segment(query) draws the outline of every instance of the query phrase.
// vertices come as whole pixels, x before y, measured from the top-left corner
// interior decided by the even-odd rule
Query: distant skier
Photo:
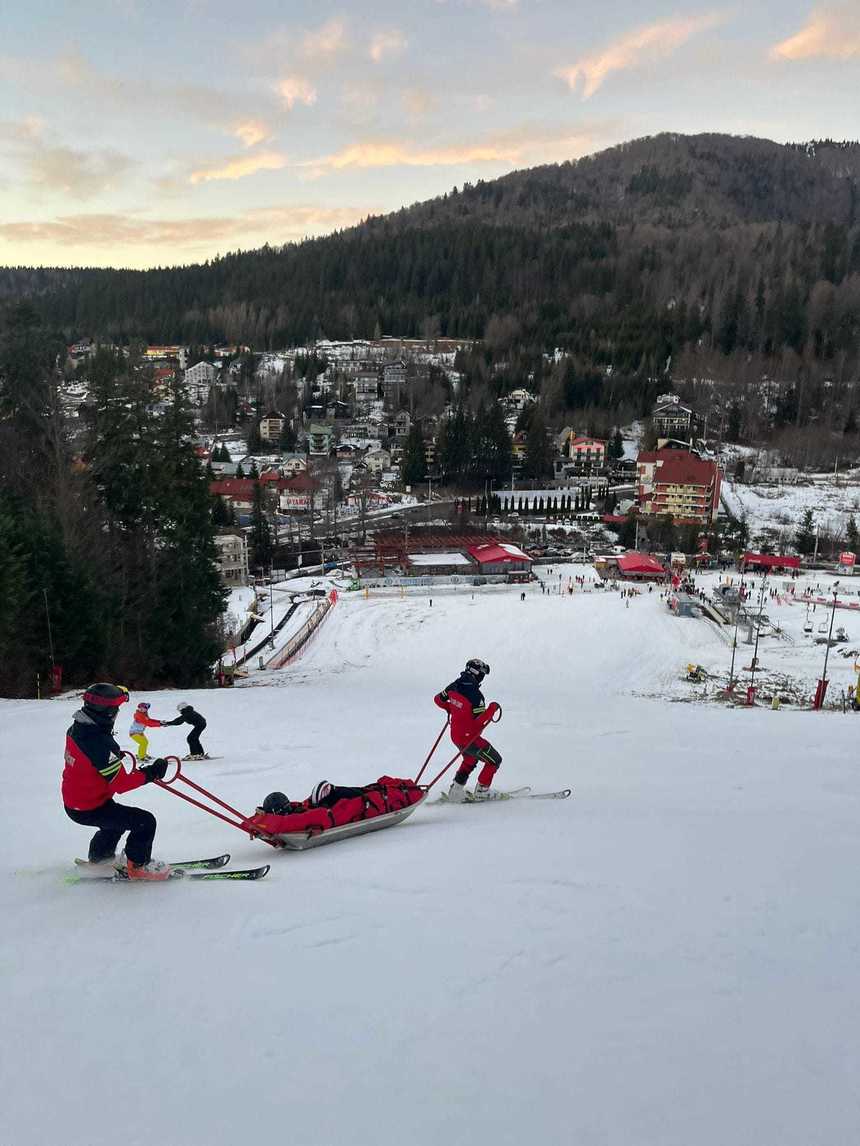
[[[137,754],[139,762],[147,762],[152,759],[148,753],[149,743],[145,732],[145,728],[156,727],[161,727],[163,722],[149,716],[149,710],[151,706],[149,702],[140,702],[134,712],[130,729],[130,738],[135,741],[138,747]]]
[[[165,727],[180,725],[184,723],[192,725],[192,730],[187,737],[189,752],[183,759],[190,760],[198,760],[209,759],[208,754],[204,752],[200,739],[200,735],[207,725],[205,718],[194,709],[190,703],[182,701],[176,706],[180,716],[170,721],[162,722]]]
[[[485,718],[494,714],[499,707],[494,701],[487,707],[479,687],[491,668],[480,658],[471,658],[459,677],[434,697],[434,703],[449,714],[451,722],[451,738],[455,745],[463,750],[463,756],[448,793],[449,800],[456,803],[464,802],[466,795],[466,784],[479,759],[482,763],[474,793],[477,798],[486,798],[495,775],[502,761],[501,755],[480,733]]]
[[[66,814],[76,823],[98,829],[90,842],[88,856],[91,863],[112,864],[131,879],[160,880],[170,878],[171,866],[150,857],[157,824],[155,817],[148,811],[115,803],[113,797],[133,790],[155,779],[163,779],[167,769],[167,762],[161,758],[130,773],[125,773],[121,763],[122,751],[113,736],[114,723],[120,706],[129,700],[127,689],[108,683],[91,685],[85,692],[83,706],[74,716],[66,737],[65,764],[62,779],[62,796]],[[124,854],[116,858],[116,848],[124,832],[129,833]]]

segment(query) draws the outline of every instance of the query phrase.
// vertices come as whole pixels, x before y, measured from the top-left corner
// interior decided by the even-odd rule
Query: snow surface
[[[814,477],[804,484],[747,485],[742,483],[727,481],[722,485],[721,498],[735,516],[747,520],[753,538],[763,529],[785,527],[791,538],[807,509],[813,510],[815,522],[824,530],[838,534],[846,529],[851,515],[860,525],[860,476],[840,478],[837,484],[832,474]]]
[[[360,784],[385,773],[415,774],[442,724],[431,697],[474,655],[492,664],[484,692],[505,708],[490,736],[504,756],[499,784],[575,788],[571,801],[423,807],[402,826],[301,854],[279,854],[152,786],[121,798],[157,812],[156,855],[174,859],[231,850],[238,865],[271,861],[270,877],[256,884],[65,885],[63,877],[90,834],[64,817],[59,799],[63,738],[77,700],[0,701],[7,777],[3,790],[2,1086],[4,1141],[16,1145],[230,1146],[263,1139],[307,1146],[575,1144],[581,1146],[840,1146],[857,1141],[860,978],[858,717],[668,702],[687,661],[727,664],[730,652],[713,624],[671,616],[655,591],[625,603],[616,593],[548,594],[512,591],[439,596],[343,596],[303,658],[284,671],[257,675],[243,688],[182,693],[210,720],[203,744],[222,759],[194,766],[193,777],[245,810],[276,788],[303,797],[320,777]],[[182,750],[182,727],[152,732],[157,752]],[[148,696],[168,711],[178,693]],[[453,751],[444,742],[432,763],[439,769]]]

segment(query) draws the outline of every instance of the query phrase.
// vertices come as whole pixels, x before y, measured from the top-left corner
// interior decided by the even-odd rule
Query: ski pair
[[[256,880],[264,877],[270,869],[270,865],[230,871],[221,870],[229,863],[231,857],[228,853],[213,857],[173,862],[170,865],[172,869],[169,879],[185,878],[195,880]],[[67,883],[77,883],[90,881],[113,882],[163,882],[154,880],[146,881],[132,881],[121,871],[103,864],[93,864],[88,861],[75,859],[76,866],[84,870],[89,869],[86,874],[81,873],[67,877]]]
[[[488,795],[477,797],[472,792],[467,792],[465,800],[461,803],[472,804],[483,804],[523,798],[528,799],[567,799],[573,791],[569,788],[551,792],[542,792],[534,793],[529,786],[520,788],[506,791],[491,791]],[[436,803],[452,803],[446,793],[442,793]]]

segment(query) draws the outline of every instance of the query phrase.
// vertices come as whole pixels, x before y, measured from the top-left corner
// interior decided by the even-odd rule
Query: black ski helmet
[[[284,815],[289,813],[290,809],[290,802],[286,794],[279,792],[271,792],[264,800],[262,806],[264,813],[276,815]]]
[[[490,673],[490,668],[488,664],[479,658],[472,658],[466,662],[465,672],[477,678],[479,682]]]
[[[82,711],[97,723],[103,726],[112,727],[120,706],[129,700],[128,690],[122,686],[106,683],[96,683],[88,687],[84,694]]]

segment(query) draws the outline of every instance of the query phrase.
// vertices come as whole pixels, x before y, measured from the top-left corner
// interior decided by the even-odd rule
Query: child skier
[[[139,762],[148,762],[153,758],[148,755],[148,740],[144,729],[151,727],[161,727],[163,722],[149,717],[149,710],[151,706],[149,702],[140,702],[135,710],[129,732],[131,739],[137,743],[137,756]]]
[[[462,760],[448,791],[448,799],[458,804],[466,799],[466,784],[478,761],[482,761],[483,766],[479,774],[474,794],[478,798],[487,798],[495,774],[502,761],[501,754],[479,733],[487,715],[491,716],[499,709],[495,701],[486,707],[479,685],[490,671],[489,665],[478,658],[471,658],[457,680],[434,697],[434,703],[449,714],[451,722],[451,738],[455,745],[463,750]]]
[[[73,822],[98,829],[90,842],[88,856],[91,863],[112,864],[131,879],[160,880],[170,878],[171,866],[150,857],[156,828],[156,818],[148,811],[115,803],[113,797],[135,789],[155,779],[163,779],[167,769],[166,761],[159,759],[128,774],[121,766],[121,750],[112,733],[119,707],[129,699],[127,689],[108,683],[91,685],[85,692],[83,706],[74,716],[66,737],[65,764],[62,779],[62,797],[66,813]],[[115,855],[116,848],[124,832],[129,832],[125,851],[119,859]]]
[[[196,760],[209,759],[209,755],[204,752],[200,739],[200,733],[208,726],[205,718],[200,714],[187,702],[182,701],[176,707],[180,715],[171,721],[162,722],[164,727],[174,726],[186,723],[192,725],[192,730],[187,737],[189,752],[183,759],[188,760]]]

